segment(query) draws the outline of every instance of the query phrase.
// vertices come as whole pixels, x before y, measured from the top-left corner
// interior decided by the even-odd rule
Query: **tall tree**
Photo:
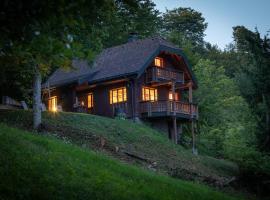
[[[0,29],[1,39],[1,59],[4,57],[11,57],[10,62],[16,61],[21,66],[28,67],[33,73],[33,126],[36,130],[41,124],[41,81],[43,76],[53,68],[62,67],[70,67],[71,58],[76,57],[82,57],[87,58],[92,57],[97,46],[95,42],[90,42],[85,39],[87,35],[82,35],[82,32],[90,32],[94,30],[94,26],[105,18],[110,6],[114,4],[111,0],[95,1],[86,1],[82,0],[74,1],[49,1],[40,1],[36,0],[29,2],[19,1],[1,1],[1,25]]]
[[[254,122],[255,120],[248,105],[243,97],[241,97],[239,89],[234,80],[225,75],[224,67],[220,66],[217,66],[215,62],[201,59],[194,67],[195,74],[200,84],[198,89],[195,93],[195,100],[199,103],[200,113],[200,119],[199,121],[201,144],[207,152],[215,156],[226,156],[232,159],[232,155],[226,153],[230,144],[228,140],[232,141],[236,139],[238,143],[234,148],[236,149],[237,145],[245,147],[255,144],[254,131]]]
[[[201,13],[194,10],[190,8],[180,8],[182,7],[171,10],[168,10],[164,13],[163,18],[163,31],[167,34],[173,33],[178,36],[182,38],[183,42],[187,40],[192,43],[193,46],[198,46],[202,47],[202,46],[204,42],[203,37],[204,39],[204,31],[205,31],[207,27],[207,23],[206,23],[204,18]]]
[[[270,38],[267,36],[261,37],[259,32],[256,29],[254,32],[249,30],[243,26],[238,26],[233,28],[233,33],[236,49],[239,55],[244,58],[240,64],[241,68],[240,72],[236,74],[238,82],[242,90],[241,90],[243,95],[247,100],[257,115],[259,119],[259,126],[258,135],[261,142],[261,148],[264,149],[270,150],[270,83],[269,81],[270,77]]]

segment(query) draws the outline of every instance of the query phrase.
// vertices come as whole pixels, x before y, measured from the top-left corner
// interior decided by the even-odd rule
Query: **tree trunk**
[[[40,127],[41,123],[41,74],[39,70],[38,66],[36,66],[35,69],[33,85],[33,128],[37,130]]]

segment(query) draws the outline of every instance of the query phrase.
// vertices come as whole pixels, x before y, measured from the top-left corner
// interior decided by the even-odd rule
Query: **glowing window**
[[[87,105],[88,108],[92,108],[93,106],[93,93],[89,93],[87,99],[88,104]]]
[[[145,101],[157,101],[157,89],[154,88],[144,87],[142,89],[142,100]]]
[[[119,103],[119,102],[123,102],[127,101],[127,92],[125,87],[121,87],[123,88],[119,88],[110,90],[110,104]]]
[[[56,112],[57,110],[57,97],[55,96],[50,98],[49,97],[48,104],[48,110],[51,111]]]
[[[164,67],[164,63],[162,58],[158,57],[156,57],[155,60],[155,66],[162,67]]]
[[[171,90],[169,93],[169,100],[173,100],[173,94]],[[179,99],[178,93],[175,93],[175,97],[174,100],[178,101]]]

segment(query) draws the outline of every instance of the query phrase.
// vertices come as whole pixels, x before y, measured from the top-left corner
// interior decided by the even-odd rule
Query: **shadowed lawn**
[[[104,199],[170,199],[183,199],[187,200],[196,199],[216,199],[233,199],[233,198],[204,186],[183,181],[159,175],[134,167],[123,164],[109,158],[103,155],[57,140],[51,137],[38,135],[0,124],[0,189],[1,199]]]
[[[145,125],[134,123],[128,120],[111,119],[104,117],[86,114],[60,112],[62,113],[53,113],[43,112],[43,123],[46,128],[45,131],[53,135],[61,136],[60,138],[68,142],[92,149],[95,149],[98,138],[105,138],[107,149],[113,149],[117,146],[120,150],[118,153],[111,151],[115,157],[123,159],[123,155],[119,152],[127,151],[146,158],[153,162],[157,163],[156,169],[161,172],[176,177],[207,183],[214,185],[222,184],[229,180],[238,173],[238,167],[233,163],[225,160],[221,160],[206,156],[194,156],[190,151],[183,148],[182,146],[173,144],[165,135]],[[32,113],[28,111],[17,110],[19,111],[6,111],[0,113],[0,120],[11,125],[26,128],[31,127]],[[133,164],[142,165],[147,168],[149,164],[134,160]]]

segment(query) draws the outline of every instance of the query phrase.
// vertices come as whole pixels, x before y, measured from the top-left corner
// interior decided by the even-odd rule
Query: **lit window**
[[[173,94],[171,90],[169,93],[169,100],[173,100]],[[179,99],[178,93],[175,93],[175,97],[174,100],[178,101]]]
[[[93,93],[89,93],[87,99],[88,104],[87,105],[88,108],[92,108],[93,106]]]
[[[48,104],[48,110],[51,111],[56,112],[57,110],[57,97],[55,96],[50,98],[49,97]]]
[[[159,57],[156,57],[155,60],[155,66],[162,67],[164,67],[163,59]]]
[[[119,88],[110,90],[110,104],[119,103],[119,102],[123,102],[127,101],[127,92],[125,87],[121,87],[123,88]]]
[[[142,89],[142,100],[145,101],[157,101],[157,89],[154,88],[144,87]]]

